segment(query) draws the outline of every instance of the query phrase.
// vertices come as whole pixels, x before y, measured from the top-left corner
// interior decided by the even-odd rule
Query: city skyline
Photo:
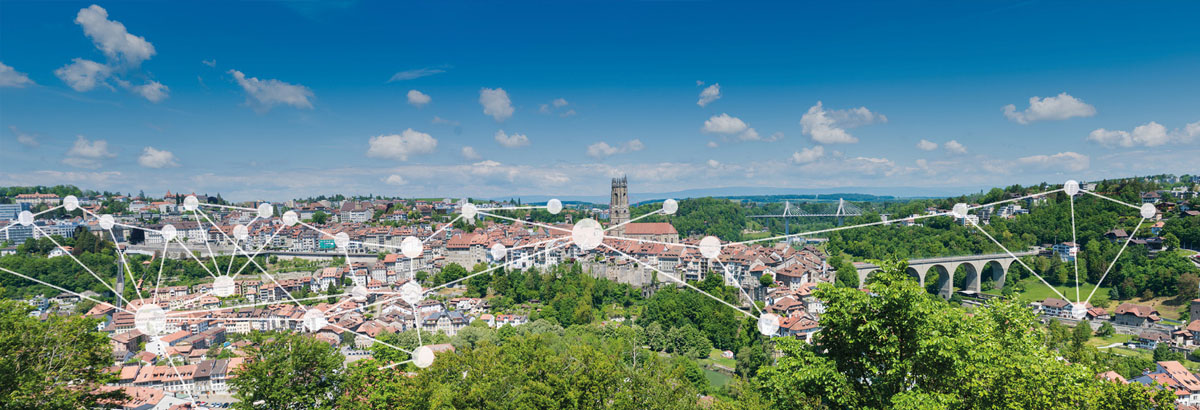
[[[167,189],[221,194],[228,199],[285,199],[332,193],[419,196],[605,195],[609,178],[629,174],[635,193],[726,187],[822,188],[887,187],[976,190],[983,187],[1195,171],[1194,158],[1200,156],[1200,83],[1193,78],[1200,62],[1197,30],[1187,28],[1194,4],[1094,4],[1085,9],[1058,4],[950,3],[933,12],[885,4],[732,8],[720,3],[641,3],[545,5],[512,4],[240,3],[235,14],[226,5],[4,2],[0,54],[0,185],[72,184],[91,189],[157,193]]]

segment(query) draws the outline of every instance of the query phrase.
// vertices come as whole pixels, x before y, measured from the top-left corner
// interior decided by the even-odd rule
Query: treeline
[[[1047,195],[1045,203],[1033,207],[1030,213],[1010,219],[992,217],[989,224],[980,227],[1011,251],[1017,252],[1041,245],[1050,245],[1071,241],[1073,232],[1080,249],[1077,256],[1081,281],[1097,284],[1119,252],[1121,256],[1101,285],[1115,288],[1108,297],[1121,301],[1137,296],[1175,296],[1179,294],[1179,284],[1184,275],[1200,275],[1200,269],[1173,250],[1181,246],[1180,234],[1190,239],[1200,234],[1200,217],[1175,216],[1168,220],[1162,232],[1167,250],[1152,257],[1145,246],[1131,245],[1122,253],[1123,242],[1115,242],[1104,236],[1111,230],[1120,229],[1140,237],[1149,237],[1151,221],[1147,221],[1134,233],[1141,218],[1137,211],[1126,206],[1086,195],[1075,198],[1073,219],[1071,199],[1061,192]],[[948,216],[919,219],[920,226],[878,225],[830,232],[827,249],[831,255],[844,255],[845,259],[866,260],[893,258],[918,258],[1004,252],[1001,248],[970,225],[965,226]],[[1029,258],[1031,266],[1052,285],[1074,284],[1074,263],[1067,266],[1053,258]],[[1099,184],[1097,189],[1133,203],[1140,203],[1140,190],[1155,188],[1154,183],[1137,180],[1123,180]],[[976,197],[964,197],[929,205],[948,210],[954,201],[987,202],[1054,188],[1041,186],[1027,188],[1013,186],[1002,190],[996,189]],[[878,215],[864,215],[846,223],[859,224],[878,221]],[[1018,276],[1009,275],[1010,280],[1025,278],[1030,274],[1017,264]],[[965,273],[958,272],[955,283],[960,286]],[[848,272],[844,281],[850,283]]]
[[[726,199],[708,197],[704,198],[685,199],[678,202],[679,207],[675,215],[655,215],[639,220],[639,222],[670,222],[682,237],[692,236],[714,236],[726,241],[740,241],[742,237],[742,230],[746,228],[747,220],[745,211],[739,202]],[[631,207],[631,219],[662,209],[661,203],[639,205]]]
[[[92,290],[102,296],[97,298],[107,302],[115,302],[115,296],[105,283],[115,289],[118,266],[121,261],[111,242],[89,234],[78,234],[76,238],[52,237],[64,246],[75,246],[73,257],[65,256],[50,258],[46,256],[56,245],[48,238],[30,239],[20,246],[16,254],[0,257],[0,266],[31,277],[79,293]],[[142,296],[149,296],[148,291],[156,286],[161,268],[162,286],[188,286],[211,281],[217,272],[226,272],[231,264],[231,256],[222,256],[203,258],[204,266],[192,259],[165,259],[136,254],[126,254],[124,260],[128,267],[124,299],[138,298],[137,288],[141,289]],[[41,294],[47,297],[57,296],[61,291],[11,274],[0,272],[0,285],[3,289],[2,297],[13,299],[24,299]],[[262,272],[252,262],[244,269],[239,277],[248,279],[245,275],[256,276]],[[249,261],[245,256],[233,257],[232,265],[235,272]],[[267,258],[255,257],[259,265],[266,266]],[[75,259],[79,260],[86,268],[77,263]],[[97,280],[93,273],[105,282]]]

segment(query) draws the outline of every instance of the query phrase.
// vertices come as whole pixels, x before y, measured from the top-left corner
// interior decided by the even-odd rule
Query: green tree
[[[1173,403],[1173,394],[1136,384],[1122,385],[1097,379],[1091,366],[1066,364],[1044,346],[1034,312],[1014,300],[993,300],[970,315],[931,297],[905,275],[906,263],[880,262],[881,269],[867,285],[871,293],[823,285],[814,294],[827,304],[814,345],[787,338],[778,339],[777,345],[783,356],[772,366],[761,367],[758,376],[764,397],[776,408],[933,408],[956,409],[1028,408],[1060,409],[1113,408],[1113,402],[1134,408],[1153,408]]]
[[[1096,336],[1105,338],[1110,337],[1115,333],[1115,329],[1113,325],[1108,321],[1104,321],[1101,325],[1097,330],[1095,334]]]
[[[45,321],[29,316],[30,307],[24,303],[0,299],[0,409],[62,409],[95,408],[105,401],[122,399],[125,395],[120,391],[102,391],[99,387],[115,378],[105,369],[112,364],[112,347],[106,335],[96,331],[96,321],[78,316],[66,317],[52,316]]]
[[[253,338],[255,345],[246,349],[246,361],[229,383],[236,391],[235,396],[239,401],[234,408],[243,409],[333,409],[333,400],[339,394],[343,356],[330,344],[310,336],[292,333],[274,334],[272,340],[261,334],[255,334]]]
[[[1168,344],[1164,343],[1159,343],[1153,351],[1153,359],[1155,362],[1162,361],[1181,361],[1185,359],[1185,354],[1183,353],[1172,350]]]
[[[313,214],[311,219],[313,223],[318,224],[325,224],[330,216],[330,215],[322,211],[317,211],[313,213]]]
[[[1173,233],[1169,232],[1162,236],[1164,249],[1169,250],[1177,250],[1180,246],[1180,239]]]

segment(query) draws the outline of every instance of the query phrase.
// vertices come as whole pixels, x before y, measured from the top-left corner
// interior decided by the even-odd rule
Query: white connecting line
[[[757,306],[754,299],[750,297],[741,284],[739,280],[736,286],[746,298],[750,305],[761,315],[763,314],[762,310]],[[728,266],[722,262],[719,258],[712,258],[715,260],[721,265],[726,275],[730,273]]]
[[[641,215],[635,218],[629,220],[609,227],[603,230],[606,232],[620,227],[644,218],[658,214],[664,213],[661,208],[651,212]]]
[[[606,244],[601,243],[601,245],[611,250],[636,263],[640,266],[650,269],[696,291],[701,293],[746,315],[757,319],[758,317],[751,313],[741,309],[720,298],[714,296],[672,275],[666,273],[654,267],[644,263],[637,259],[617,249]]]

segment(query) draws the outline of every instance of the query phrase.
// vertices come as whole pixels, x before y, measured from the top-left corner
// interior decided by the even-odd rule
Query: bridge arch
[[[953,293],[954,285],[953,280],[955,271],[959,265],[957,264],[946,264],[938,263],[936,264],[928,265],[925,275],[924,286],[927,290],[933,290],[936,294],[948,300]]]

